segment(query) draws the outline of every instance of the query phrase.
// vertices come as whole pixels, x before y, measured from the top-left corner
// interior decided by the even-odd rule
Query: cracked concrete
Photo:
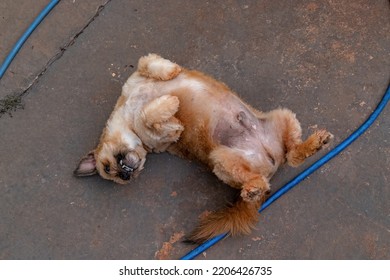
[[[104,6],[112,0],[104,0],[82,1],[64,0],[59,3],[45,19],[41,24],[41,26],[34,31],[12,63],[0,83],[0,99],[4,99],[6,95],[18,96],[22,96],[36,83],[39,78],[47,69],[53,63],[62,56],[62,54],[99,14]],[[0,60],[2,61],[22,34],[39,13],[48,3],[46,0],[31,1],[22,3],[15,3],[15,1],[7,0],[1,2],[0,10],[5,11],[4,16],[0,19],[2,26],[8,26],[0,32]]]
[[[265,1],[235,1],[213,2],[168,0],[163,2],[149,1],[110,1],[96,18],[99,7],[108,1],[83,1],[63,0],[27,42],[0,84],[0,97],[24,90],[42,70],[62,47],[72,42],[29,89],[24,97],[25,110],[15,111],[12,118],[5,114],[0,120],[0,259],[129,259],[178,258],[194,247],[179,242],[176,237],[193,229],[200,214],[222,207],[234,198],[237,193],[220,182],[202,166],[164,154],[149,156],[144,173],[129,186],[121,187],[97,177],[75,179],[71,173],[80,157],[94,147],[125,81],[140,56],[150,52],[156,52],[186,67],[201,70],[223,81],[255,107],[265,110],[286,106],[296,112],[306,135],[315,128],[328,128],[335,136],[334,143],[339,143],[364,121],[377,104],[389,82],[390,64],[390,14],[388,1]],[[248,236],[225,239],[198,258],[205,259],[389,259],[390,245],[389,195],[390,153],[390,113],[387,107],[373,127],[346,150],[262,213],[257,230]],[[12,40],[11,35],[25,29],[28,11],[34,12],[47,1],[36,1],[36,8],[32,4],[6,0],[1,3],[1,11],[8,11],[2,20],[16,19],[0,32],[1,58]],[[297,169],[282,167],[271,181],[273,192],[316,159],[319,155]],[[81,31],[76,40],[71,39]]]

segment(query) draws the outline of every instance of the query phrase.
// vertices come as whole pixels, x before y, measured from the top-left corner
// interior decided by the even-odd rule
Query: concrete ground
[[[366,119],[379,101],[389,82],[390,72],[390,2],[358,0],[325,1],[301,0],[228,1],[62,0],[29,39],[0,82],[0,103],[4,112],[12,108],[17,109],[1,115],[0,126],[0,259],[177,259],[194,247],[180,241],[182,235],[191,231],[202,213],[217,209],[234,200],[236,193],[219,181],[201,165],[176,158],[167,154],[149,155],[144,173],[125,188],[97,177],[74,179],[72,172],[81,156],[94,147],[126,79],[133,71],[139,57],[150,52],[158,53],[186,67],[201,70],[223,81],[253,106],[265,111],[285,106],[296,112],[306,135],[316,128],[328,128],[335,136],[332,146],[343,140]],[[388,106],[374,125],[350,147],[263,212],[256,230],[248,236],[224,239],[197,259],[390,259],[390,110]],[[0,4],[0,61],[25,29],[49,0],[21,1],[3,0]],[[282,167],[272,180],[273,190],[277,189],[326,152],[322,151],[298,169]]]

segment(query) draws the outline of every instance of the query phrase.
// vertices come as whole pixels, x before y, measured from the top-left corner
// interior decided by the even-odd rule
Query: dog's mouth
[[[141,160],[136,152],[130,152],[126,154],[117,154],[116,159],[118,167],[118,174],[119,178],[125,181],[130,180],[130,178],[134,177],[134,174],[140,166],[141,162]]]
[[[126,172],[133,172],[134,170],[134,168],[126,164],[122,158],[118,163],[122,169],[123,170]]]

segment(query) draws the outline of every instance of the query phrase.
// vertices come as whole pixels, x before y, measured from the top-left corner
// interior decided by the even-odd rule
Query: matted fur
[[[200,221],[199,225],[188,237],[191,241],[202,242],[218,234],[225,232],[233,235],[247,234],[255,227],[258,217],[258,209],[270,190],[269,180],[281,164],[286,162],[292,166],[296,166],[327,144],[333,136],[325,130],[318,130],[305,141],[301,140],[302,130],[294,113],[287,109],[278,109],[268,112],[260,112],[244,102],[224,84],[202,73],[185,69],[155,54],[151,54],[140,58],[137,71],[133,73],[123,86],[122,93],[109,119],[101,137],[98,147],[81,160],[75,174],[80,176],[98,173],[103,177],[122,184],[128,183],[130,178],[137,176],[142,169],[148,152],[161,152],[166,151],[182,157],[199,160],[208,166],[220,180],[231,186],[240,190],[240,198],[232,206],[212,213]]]

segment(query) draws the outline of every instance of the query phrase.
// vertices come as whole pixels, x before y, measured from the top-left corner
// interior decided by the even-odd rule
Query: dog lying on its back
[[[154,54],[140,58],[137,71],[131,75],[123,87],[122,92],[101,136],[98,146],[81,160],[74,173],[78,176],[86,176],[98,173],[104,178],[123,184],[128,183],[131,178],[137,176],[143,168],[147,152],[161,152],[166,151],[184,158],[196,159],[207,165],[217,177],[230,186],[241,190],[239,199],[233,206],[212,213],[202,220],[199,225],[187,238],[192,241],[201,242],[225,232],[233,235],[249,233],[258,220],[258,209],[270,190],[269,180],[280,165],[286,162],[292,166],[297,166],[328,143],[333,136],[325,130],[318,130],[303,142],[301,138],[301,127],[293,112],[286,109],[278,109],[266,113],[258,111],[245,103],[225,85],[199,72],[184,69],[172,62]]]

